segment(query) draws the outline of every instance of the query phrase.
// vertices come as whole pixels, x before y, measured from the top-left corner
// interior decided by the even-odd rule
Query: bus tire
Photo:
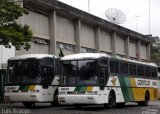
[[[55,101],[51,102],[51,106],[54,106],[52,107],[57,106],[59,105],[58,100],[58,90],[56,90],[54,94],[53,99]]]
[[[26,108],[30,108],[35,105],[35,102],[23,102],[23,104]]]
[[[108,97],[108,102],[109,103],[105,104],[105,108],[106,107],[110,109],[114,107],[116,103],[116,101],[115,92],[112,90],[111,90]]]
[[[148,106],[150,100],[150,96],[148,91],[146,91],[145,96],[145,97],[144,101],[142,101],[138,102],[138,105],[141,106]]]

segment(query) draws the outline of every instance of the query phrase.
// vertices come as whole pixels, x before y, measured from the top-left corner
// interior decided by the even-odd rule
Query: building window
[[[73,45],[63,43],[57,42],[57,48],[66,50],[71,51],[75,51],[75,46]]]
[[[147,62],[147,60],[143,59],[140,60],[143,62]]]
[[[116,56],[120,58],[124,58],[124,55],[116,54]]]
[[[94,53],[95,51],[95,50],[90,48],[86,48],[82,47],[81,49],[81,53],[88,53],[86,52],[90,53]]]
[[[131,60],[136,60],[137,62],[137,58],[133,57],[130,57]]]
[[[35,38],[33,39],[34,43],[46,45],[48,44],[46,40],[37,38]]]
[[[111,53],[110,52],[100,51],[100,53],[105,53],[103,54],[111,55]]]

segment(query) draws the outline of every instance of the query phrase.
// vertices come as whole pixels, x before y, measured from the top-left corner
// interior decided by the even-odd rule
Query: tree
[[[18,18],[22,16],[24,14],[28,14],[28,11],[20,6],[16,4],[14,3],[16,2],[8,2],[12,0],[0,0],[0,45],[3,45],[7,48],[11,48],[11,44],[13,46],[18,50],[22,47],[27,50],[31,47],[30,46],[29,41],[30,41],[32,37],[32,33],[28,26],[27,25],[23,26],[19,24],[16,22]]]
[[[154,62],[159,66],[160,64],[160,41],[159,37],[151,37],[151,61]]]

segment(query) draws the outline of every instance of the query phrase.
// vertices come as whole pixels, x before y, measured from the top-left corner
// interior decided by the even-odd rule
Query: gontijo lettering
[[[138,85],[150,86],[150,81],[148,80],[138,80],[137,83],[138,81]]]

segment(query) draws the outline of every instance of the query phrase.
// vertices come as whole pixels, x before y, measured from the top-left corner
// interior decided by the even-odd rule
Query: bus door
[[[107,74],[108,69],[107,71],[107,65],[100,65],[100,69],[99,78],[100,89],[103,90],[104,90],[107,78],[108,78],[108,72]]]

